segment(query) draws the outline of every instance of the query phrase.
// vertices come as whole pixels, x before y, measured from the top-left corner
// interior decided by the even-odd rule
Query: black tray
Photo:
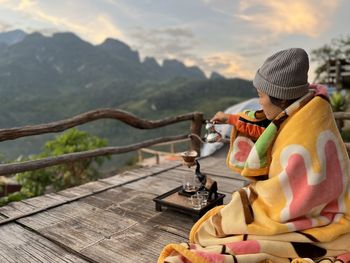
[[[208,200],[208,204],[199,210],[193,209],[188,197],[187,197],[178,193],[182,190],[182,186],[180,186],[174,189],[173,189],[168,192],[154,198],[155,205],[156,211],[162,211],[162,207],[166,207],[190,215],[196,221],[208,211],[214,207],[223,204],[223,199],[226,195],[219,192],[217,198],[212,200]]]

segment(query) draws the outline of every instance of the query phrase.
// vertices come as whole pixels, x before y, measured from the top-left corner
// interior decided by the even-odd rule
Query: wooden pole
[[[142,163],[143,159],[143,155],[141,150],[138,150],[138,162],[141,163]]]
[[[175,143],[171,143],[170,146],[170,151],[171,153],[175,153],[176,150]]]
[[[191,123],[190,132],[199,136],[200,138],[201,136],[201,130],[203,122],[203,113],[199,112],[194,112],[194,115]],[[198,154],[199,157],[200,155],[200,146],[201,142],[193,137],[191,137],[191,150],[195,150]]]

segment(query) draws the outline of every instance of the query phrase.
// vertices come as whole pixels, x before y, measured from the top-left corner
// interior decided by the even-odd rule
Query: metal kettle
[[[222,135],[217,131],[216,131],[215,127],[215,123],[208,121],[206,121],[205,130],[206,128],[207,132],[205,136],[205,141],[209,143],[213,143],[218,142],[222,140]]]

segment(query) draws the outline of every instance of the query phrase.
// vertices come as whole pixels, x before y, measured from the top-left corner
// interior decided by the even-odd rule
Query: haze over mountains
[[[239,79],[227,79],[214,72],[209,79],[199,67],[188,67],[178,60],[164,60],[161,66],[154,58],[148,57],[141,61],[139,53],[121,41],[109,38],[99,45],[93,45],[81,39],[73,33],[57,33],[51,36],[45,36],[39,33],[28,34],[20,30],[0,33],[0,128],[6,128],[44,123],[67,118],[91,109],[111,107],[123,109],[145,118],[158,118],[196,110],[212,114],[244,99],[256,96],[251,81]],[[157,135],[181,134],[173,128],[168,128],[158,131],[145,133],[136,130],[130,131],[115,121],[102,121],[80,127],[94,134],[108,139],[111,145],[119,145],[126,129],[129,136],[123,139],[123,143],[134,142]],[[18,142],[4,142],[0,144],[0,152],[11,158],[18,155],[39,152],[44,142],[51,136],[41,136],[42,138],[22,139]]]

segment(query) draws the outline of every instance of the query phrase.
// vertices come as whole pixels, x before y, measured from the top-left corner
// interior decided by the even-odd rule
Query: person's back
[[[212,209],[195,224],[190,233],[190,245],[171,245],[165,248],[158,262],[289,262],[319,262],[323,258],[329,262],[348,262],[350,258],[350,214],[349,157],[334,120],[325,89],[321,86],[307,84],[308,56],[304,50],[298,48],[280,51],[268,58],[258,71],[253,82],[259,94],[262,111],[250,111],[235,115],[226,114],[219,112],[212,118],[213,122],[232,124],[231,143],[227,161],[229,167],[252,180],[251,184],[234,193],[229,204]]]

